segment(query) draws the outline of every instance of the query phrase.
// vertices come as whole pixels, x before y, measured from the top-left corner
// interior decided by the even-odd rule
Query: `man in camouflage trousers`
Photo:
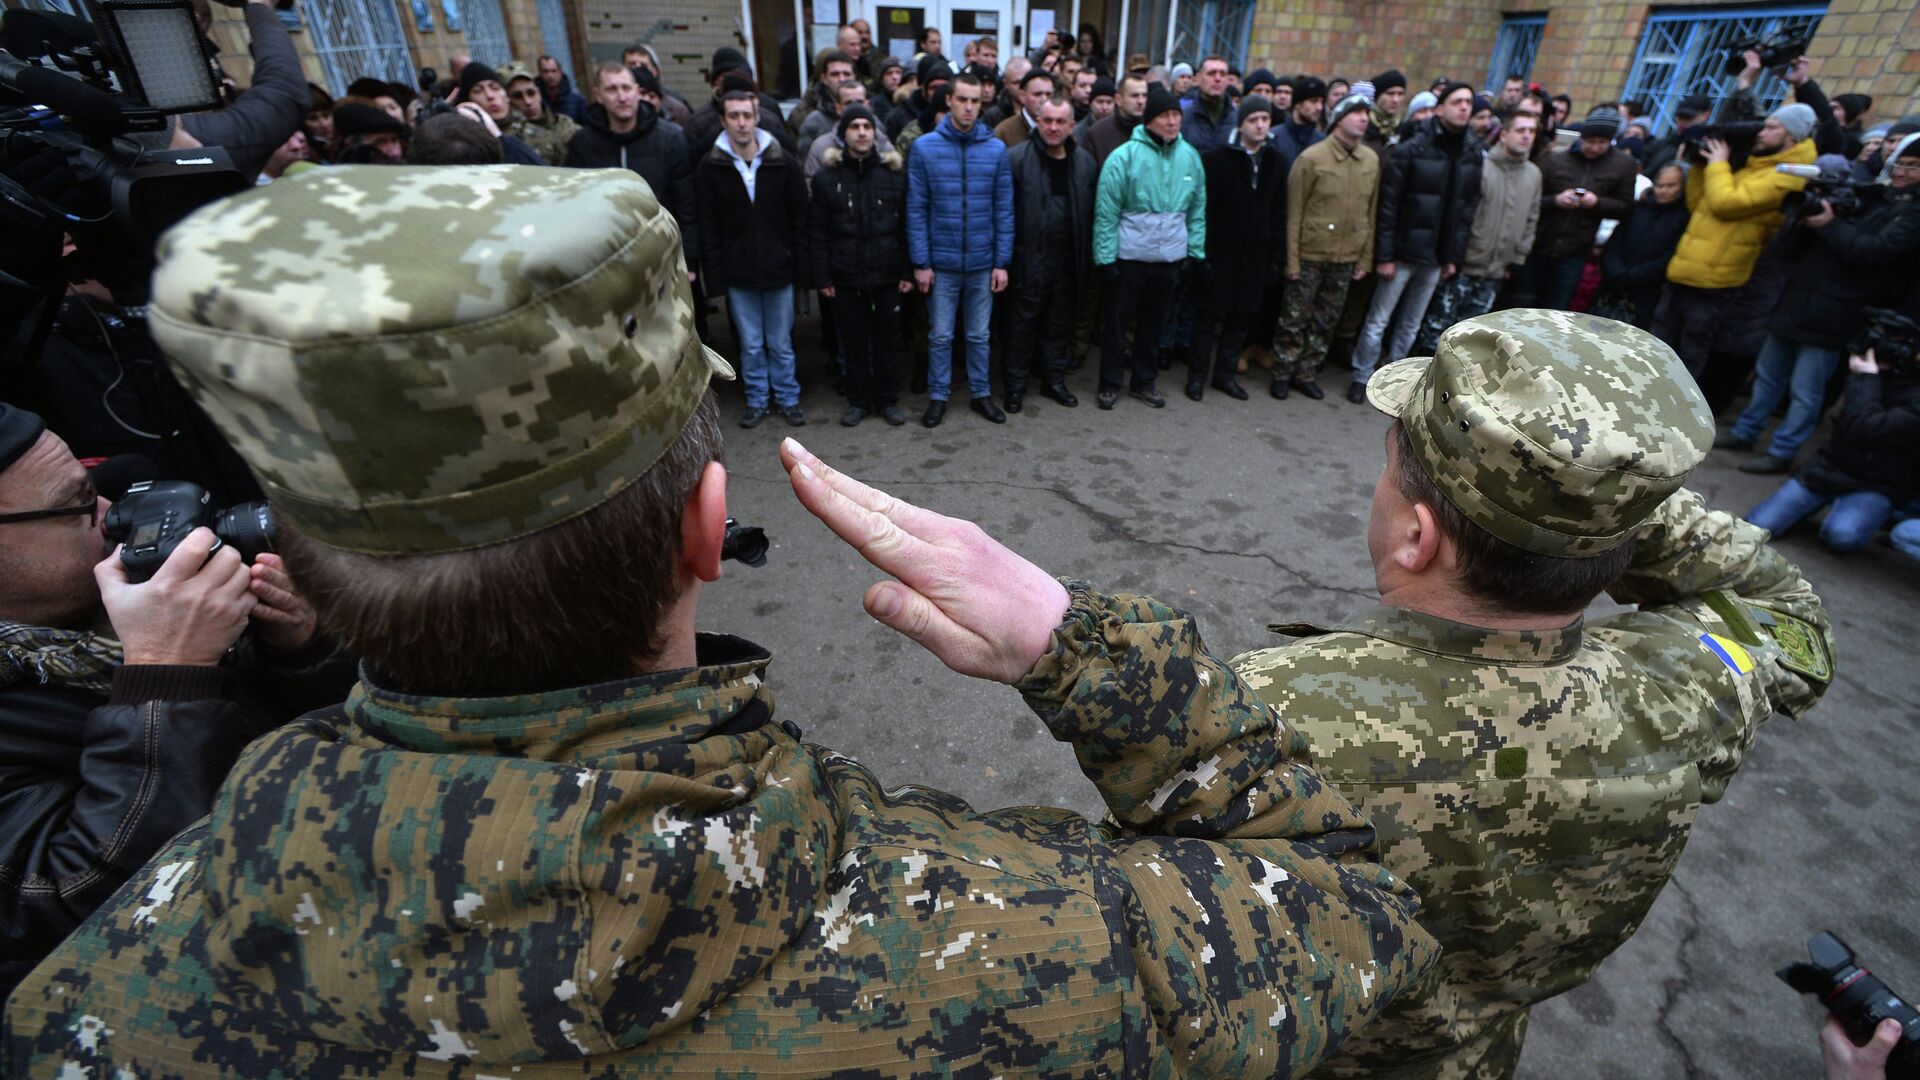
[[[1368,387],[1370,402],[1394,418],[1367,536],[1382,605],[1326,627],[1293,622],[1272,628],[1299,641],[1237,658],[1234,665],[1260,696],[1308,734],[1317,766],[1369,813],[1381,834],[1387,866],[1412,882],[1425,901],[1420,920],[1444,945],[1437,972],[1314,1074],[1319,1076],[1502,1078],[1516,1068],[1530,1006],[1577,986],[1636,929],[1673,870],[1700,804],[1719,800],[1761,724],[1774,710],[1803,715],[1832,679],[1829,623],[1811,587],[1754,526],[1707,507],[1682,485],[1714,437],[1712,415],[1675,352],[1641,330],[1591,316],[1517,308],[1462,321],[1441,335],[1435,357],[1403,360],[1377,372]],[[1581,613],[1601,590],[1639,609],[1583,624]]]
[[[163,238],[151,312],[156,337],[270,493],[289,572],[366,664],[349,700],[250,744],[200,824],[180,835],[22,983],[5,1017],[4,1062],[15,1075],[376,1077],[741,1076],[1299,1076],[1422,977],[1437,955],[1406,888],[1379,868],[1368,823],[1313,771],[1304,739],[1204,650],[1192,619],[1158,603],[1055,580],[968,524],[899,502],[834,472],[790,441],[781,452],[800,501],[891,578],[867,590],[866,609],[961,673],[1013,684],[1104,794],[1108,821],[1034,807],[982,813],[939,790],[892,788],[775,715],[765,651],[739,638],[694,633],[701,585],[719,578],[728,509],[711,377],[733,372],[695,338],[677,229],[644,182],[622,170],[395,169],[318,171],[207,206]]]
[[[1350,285],[1366,276],[1371,266],[1379,175],[1379,157],[1361,141],[1367,125],[1370,98],[1351,93],[1336,106],[1330,135],[1301,152],[1289,171],[1285,279],[1280,319],[1275,332],[1276,357],[1269,395],[1284,400],[1294,388],[1316,401],[1325,396],[1316,380]]]

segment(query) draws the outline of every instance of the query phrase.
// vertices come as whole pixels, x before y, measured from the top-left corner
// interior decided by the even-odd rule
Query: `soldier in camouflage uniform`
[[[505,83],[512,111],[512,120],[502,133],[519,138],[538,153],[547,164],[557,166],[563,164],[569,142],[580,127],[573,119],[556,111],[547,103],[533,74],[524,64],[514,61],[501,66],[499,73]]]
[[[321,621],[364,643],[362,681],[347,701],[251,744],[200,824],[179,836],[26,980],[7,1005],[3,1061],[18,1074],[265,1077],[974,1076],[1301,1075],[1431,968],[1437,953],[1406,888],[1378,866],[1371,827],[1307,765],[1307,744],[1203,648],[1192,619],[1159,603],[1056,581],[966,524],[896,502],[836,474],[791,443],[784,450],[801,501],[897,581],[874,586],[867,607],[959,671],[1013,683],[1104,794],[1109,821],[1038,807],[982,813],[934,789],[892,788],[775,715],[766,652],[741,639],[692,633],[699,583],[718,578],[726,503],[710,377],[733,372],[695,338],[678,231],[643,181],[623,171],[492,167],[318,171],[205,207],[163,238],[151,319],[186,386],[232,438],[270,495],[295,580],[318,580]],[[434,581],[485,573],[468,603],[489,613],[514,578],[581,572],[517,557],[557,535],[584,537],[619,565],[667,559],[677,595],[657,619],[634,606],[634,627],[536,608],[510,626],[392,607],[382,586],[439,598]],[[464,679],[513,691],[466,695],[408,674],[442,634],[474,641]],[[611,637],[645,642],[589,683],[553,678],[573,657],[533,648],[563,634],[585,649]],[[633,492],[680,515],[657,547],[605,526]],[[522,651],[487,643],[522,632]]]
[[[1241,656],[1233,664],[1259,695],[1308,735],[1320,771],[1364,807],[1381,833],[1388,868],[1410,880],[1424,899],[1421,921],[1444,945],[1437,974],[1344,1048],[1317,1076],[1504,1078],[1516,1067],[1530,1005],[1580,985],[1637,927],[1672,872],[1700,805],[1720,798],[1761,723],[1776,709],[1798,717],[1821,695],[1832,675],[1829,624],[1815,593],[1758,528],[1706,506],[1682,485],[1714,438],[1713,417],[1675,353],[1650,335],[1617,322],[1565,312],[1507,310],[1458,323],[1440,338],[1435,357],[1407,359],[1378,372],[1367,389],[1373,405],[1396,418],[1368,536],[1384,604],[1335,624],[1273,626],[1298,642]],[[1602,588],[1637,610],[1583,623],[1580,613]]]

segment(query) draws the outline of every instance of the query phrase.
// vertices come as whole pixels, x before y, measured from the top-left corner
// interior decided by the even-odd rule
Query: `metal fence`
[[[311,44],[325,74],[329,91],[338,96],[357,78],[373,77],[409,86],[413,85],[412,62],[396,6],[389,0],[302,0],[301,4]]]
[[[496,69],[513,58],[512,47],[498,0],[446,0],[447,5],[458,4],[459,19],[466,43],[468,56]]]
[[[1659,133],[1669,129],[1674,109],[1683,97],[1704,94],[1718,103],[1733,94],[1736,74],[1725,71],[1729,55],[1739,46],[1781,35],[1812,35],[1825,13],[1825,5],[1717,7],[1654,12],[1648,19],[1622,98],[1643,102]],[[1787,87],[1773,71],[1765,71],[1755,85],[1754,96],[1763,113],[1777,106],[1785,97]]]
[[[1496,93],[1509,75],[1526,76],[1530,74],[1548,19],[1548,14],[1507,15],[1502,22],[1484,85],[1490,93]]]

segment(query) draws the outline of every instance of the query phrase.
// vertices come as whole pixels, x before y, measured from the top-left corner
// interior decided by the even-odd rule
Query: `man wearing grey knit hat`
[[[1692,215],[1667,270],[1667,282],[1650,329],[1676,350],[1697,378],[1704,369],[1723,310],[1735,292],[1747,282],[1762,251],[1784,220],[1780,207],[1789,193],[1803,189],[1805,180],[1776,171],[1780,164],[1812,165],[1816,155],[1811,133],[1817,116],[1808,105],[1797,103],[1782,106],[1767,117],[1745,162],[1736,170],[1731,163],[1732,151],[1724,139],[1706,138],[1687,181],[1686,200]]]

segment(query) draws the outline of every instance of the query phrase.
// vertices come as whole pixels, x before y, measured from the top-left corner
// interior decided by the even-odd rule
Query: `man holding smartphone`
[[[1551,152],[1539,163],[1542,174],[1542,210],[1532,264],[1539,307],[1567,309],[1591,252],[1602,219],[1625,220],[1633,211],[1636,167],[1631,155],[1611,145],[1623,122],[1620,113],[1610,107],[1595,108],[1579,127],[1580,142],[1567,150]]]

